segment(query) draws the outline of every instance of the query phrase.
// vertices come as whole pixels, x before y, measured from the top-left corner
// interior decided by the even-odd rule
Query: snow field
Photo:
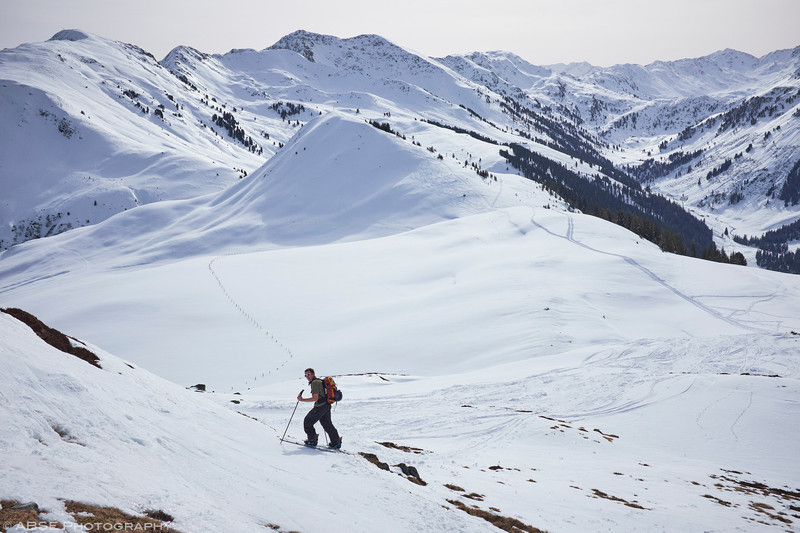
[[[103,355],[112,372],[83,368],[84,363],[39,347],[16,326],[10,335],[5,410],[12,422],[2,441],[18,467],[4,474],[16,497],[58,510],[63,497],[114,504],[132,512],[147,507],[165,508],[185,531],[252,527],[266,521],[302,531],[314,526],[306,512],[309,487],[333,483],[341,492],[317,500],[317,511],[345,529],[491,530],[489,523],[454,508],[447,500],[459,500],[549,531],[666,529],[773,530],[778,523],[750,507],[756,501],[786,514],[790,499],[737,492],[731,479],[793,489],[798,473],[793,465],[798,368],[798,338],[785,332],[797,328],[795,277],[735,267],[707,269],[704,262],[672,257],[624,232],[581,215],[518,207],[434,224],[409,232],[373,239],[177,261],[170,264],[102,270],[102,263],[4,292],[9,303],[36,310],[45,306],[44,296],[64,303],[48,312],[63,331],[121,350],[125,358],[185,386],[203,382],[216,393],[195,394]],[[357,456],[328,454],[276,443],[289,420],[306,365],[323,374],[374,374],[336,378],[346,395],[333,414],[348,451],[375,453],[382,462],[414,465],[428,486],[418,487],[399,475],[399,466],[386,473]],[[291,437],[302,438],[302,405],[288,430]],[[420,448],[422,455],[387,449],[379,441]],[[83,444],[67,442],[47,427],[57,425]],[[219,408],[215,403],[249,415],[258,421]],[[89,471],[91,484],[74,481]],[[18,379],[28,371],[40,379]]]
[[[672,256],[617,226],[566,210],[532,183],[498,169],[498,181],[485,182],[475,172],[363,123],[363,117],[332,111],[307,123],[284,149],[248,177],[215,194],[136,207],[95,226],[16,246],[0,256],[0,305],[25,309],[57,329],[97,346],[105,367],[102,371],[44,345],[24,326],[0,313],[0,445],[7,467],[0,469],[1,496],[36,502],[64,520],[63,498],[117,506],[132,513],[158,507],[175,516],[181,531],[260,531],[270,522],[287,531],[317,529],[322,516],[339,531],[495,531],[489,523],[455,508],[456,500],[551,531],[772,531],[796,523],[798,412],[798,277]],[[307,366],[336,377],[346,395],[333,414],[348,451],[373,453],[392,467],[387,473],[357,455],[323,453],[280,443]],[[398,474],[400,462],[417,467],[426,486],[416,485]],[[303,404],[288,431],[302,439]],[[379,441],[420,448],[420,455],[384,447]],[[184,389],[200,382],[213,392],[201,394]]]

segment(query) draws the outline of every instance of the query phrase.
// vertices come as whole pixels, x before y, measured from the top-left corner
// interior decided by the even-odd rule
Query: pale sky
[[[478,51],[502,50],[512,52],[535,64],[586,61],[599,66],[627,63],[647,64],[654,61],[699,57],[728,47],[758,56],[780,49],[800,46],[800,0],[455,0],[90,0],[0,0],[0,48],[11,48],[27,42],[45,41],[61,29],[79,29],[107,38],[137,45],[161,59],[176,46],[187,45],[207,53],[224,53],[234,48],[265,49],[287,34],[300,29],[344,38],[367,33],[378,34],[411,51],[434,57]]]

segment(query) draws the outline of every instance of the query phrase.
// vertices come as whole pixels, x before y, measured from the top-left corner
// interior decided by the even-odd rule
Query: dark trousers
[[[304,420],[304,429],[309,440],[316,441],[318,437],[313,425],[320,421],[322,427],[329,437],[331,445],[340,443],[340,437],[335,427],[333,426],[331,418],[331,405],[327,402],[319,406],[315,406],[306,416]]]

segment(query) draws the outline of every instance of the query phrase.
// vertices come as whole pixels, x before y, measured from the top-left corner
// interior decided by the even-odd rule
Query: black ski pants
[[[309,440],[315,441],[319,438],[313,426],[319,421],[322,427],[327,434],[332,444],[338,444],[340,441],[340,437],[335,427],[333,426],[331,416],[331,404],[327,403],[316,406],[307,414],[304,420],[304,429]]]

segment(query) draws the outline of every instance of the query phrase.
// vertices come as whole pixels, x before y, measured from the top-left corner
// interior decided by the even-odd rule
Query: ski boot
[[[338,443],[333,443],[331,442],[328,446],[329,450],[330,449],[340,450],[342,445],[341,438]]]
[[[318,440],[316,439],[307,439],[303,442],[305,446],[310,447],[316,447],[318,442]]]

